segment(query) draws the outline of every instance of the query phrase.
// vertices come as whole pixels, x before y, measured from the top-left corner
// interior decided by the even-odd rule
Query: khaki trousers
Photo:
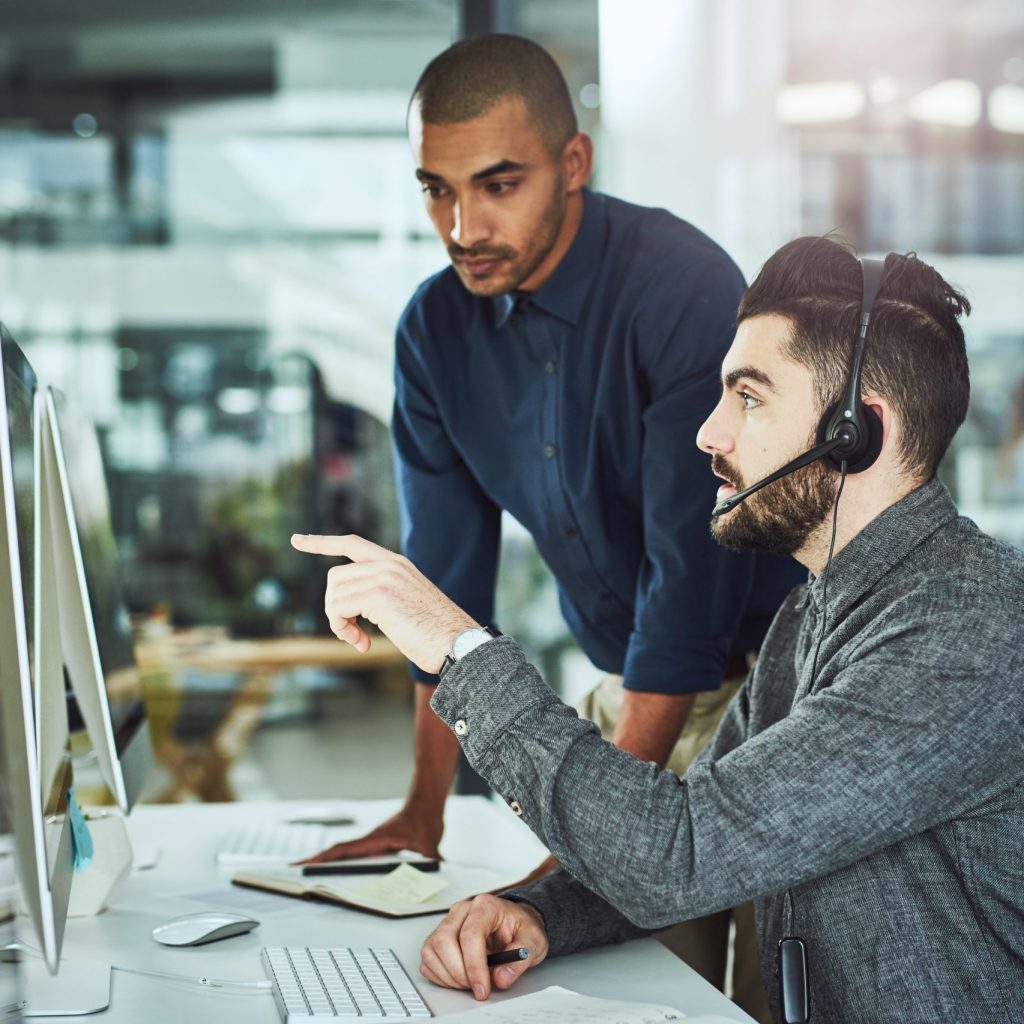
[[[730,997],[747,1013],[762,1024],[773,1024],[761,977],[753,905],[749,903],[740,907],[680,923],[660,933],[657,938],[673,953],[685,961],[706,979]],[[745,677],[727,678],[719,690],[698,694],[679,739],[665,767],[683,776],[688,767],[713,737],[726,707],[742,685]],[[624,701],[622,676],[608,675],[576,706],[579,713],[597,724],[604,738],[610,741]],[[735,925],[731,977],[727,977],[730,925]]]

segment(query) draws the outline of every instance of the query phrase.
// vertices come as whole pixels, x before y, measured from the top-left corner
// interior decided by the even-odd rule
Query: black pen
[[[370,863],[348,862],[324,862],[302,866],[302,876],[356,875],[369,874],[389,874],[402,864],[406,864],[422,872],[438,872],[440,865],[438,860],[425,860],[421,861],[379,861]]]
[[[487,955],[487,967],[494,967],[518,962],[527,959],[530,955],[529,949],[522,947],[521,947]]]

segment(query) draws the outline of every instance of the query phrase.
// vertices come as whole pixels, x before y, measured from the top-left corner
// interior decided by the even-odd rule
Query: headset
[[[879,416],[862,403],[860,394],[865,345],[874,305],[884,277],[884,259],[859,259],[862,276],[862,299],[858,333],[846,387],[839,401],[826,410],[820,422],[817,434],[818,443],[774,472],[715,506],[712,513],[713,520],[723,516],[760,489],[820,459],[824,459],[834,470],[841,471],[845,462],[845,473],[859,473],[869,468],[878,458],[882,445],[882,425]]]

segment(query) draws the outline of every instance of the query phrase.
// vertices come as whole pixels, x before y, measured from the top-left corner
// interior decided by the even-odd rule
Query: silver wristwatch
[[[446,655],[438,673],[443,677],[447,670],[473,650],[492,639],[501,635],[500,631],[492,627],[474,627],[462,631],[456,635],[452,643],[452,647]]]

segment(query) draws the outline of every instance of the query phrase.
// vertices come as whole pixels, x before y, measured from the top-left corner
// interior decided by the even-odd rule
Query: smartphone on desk
[[[373,874],[387,874],[404,863],[423,872],[438,872],[440,865],[439,860],[424,859],[395,856],[356,858],[348,860],[312,864],[303,866],[302,871],[303,876],[351,875]]]

